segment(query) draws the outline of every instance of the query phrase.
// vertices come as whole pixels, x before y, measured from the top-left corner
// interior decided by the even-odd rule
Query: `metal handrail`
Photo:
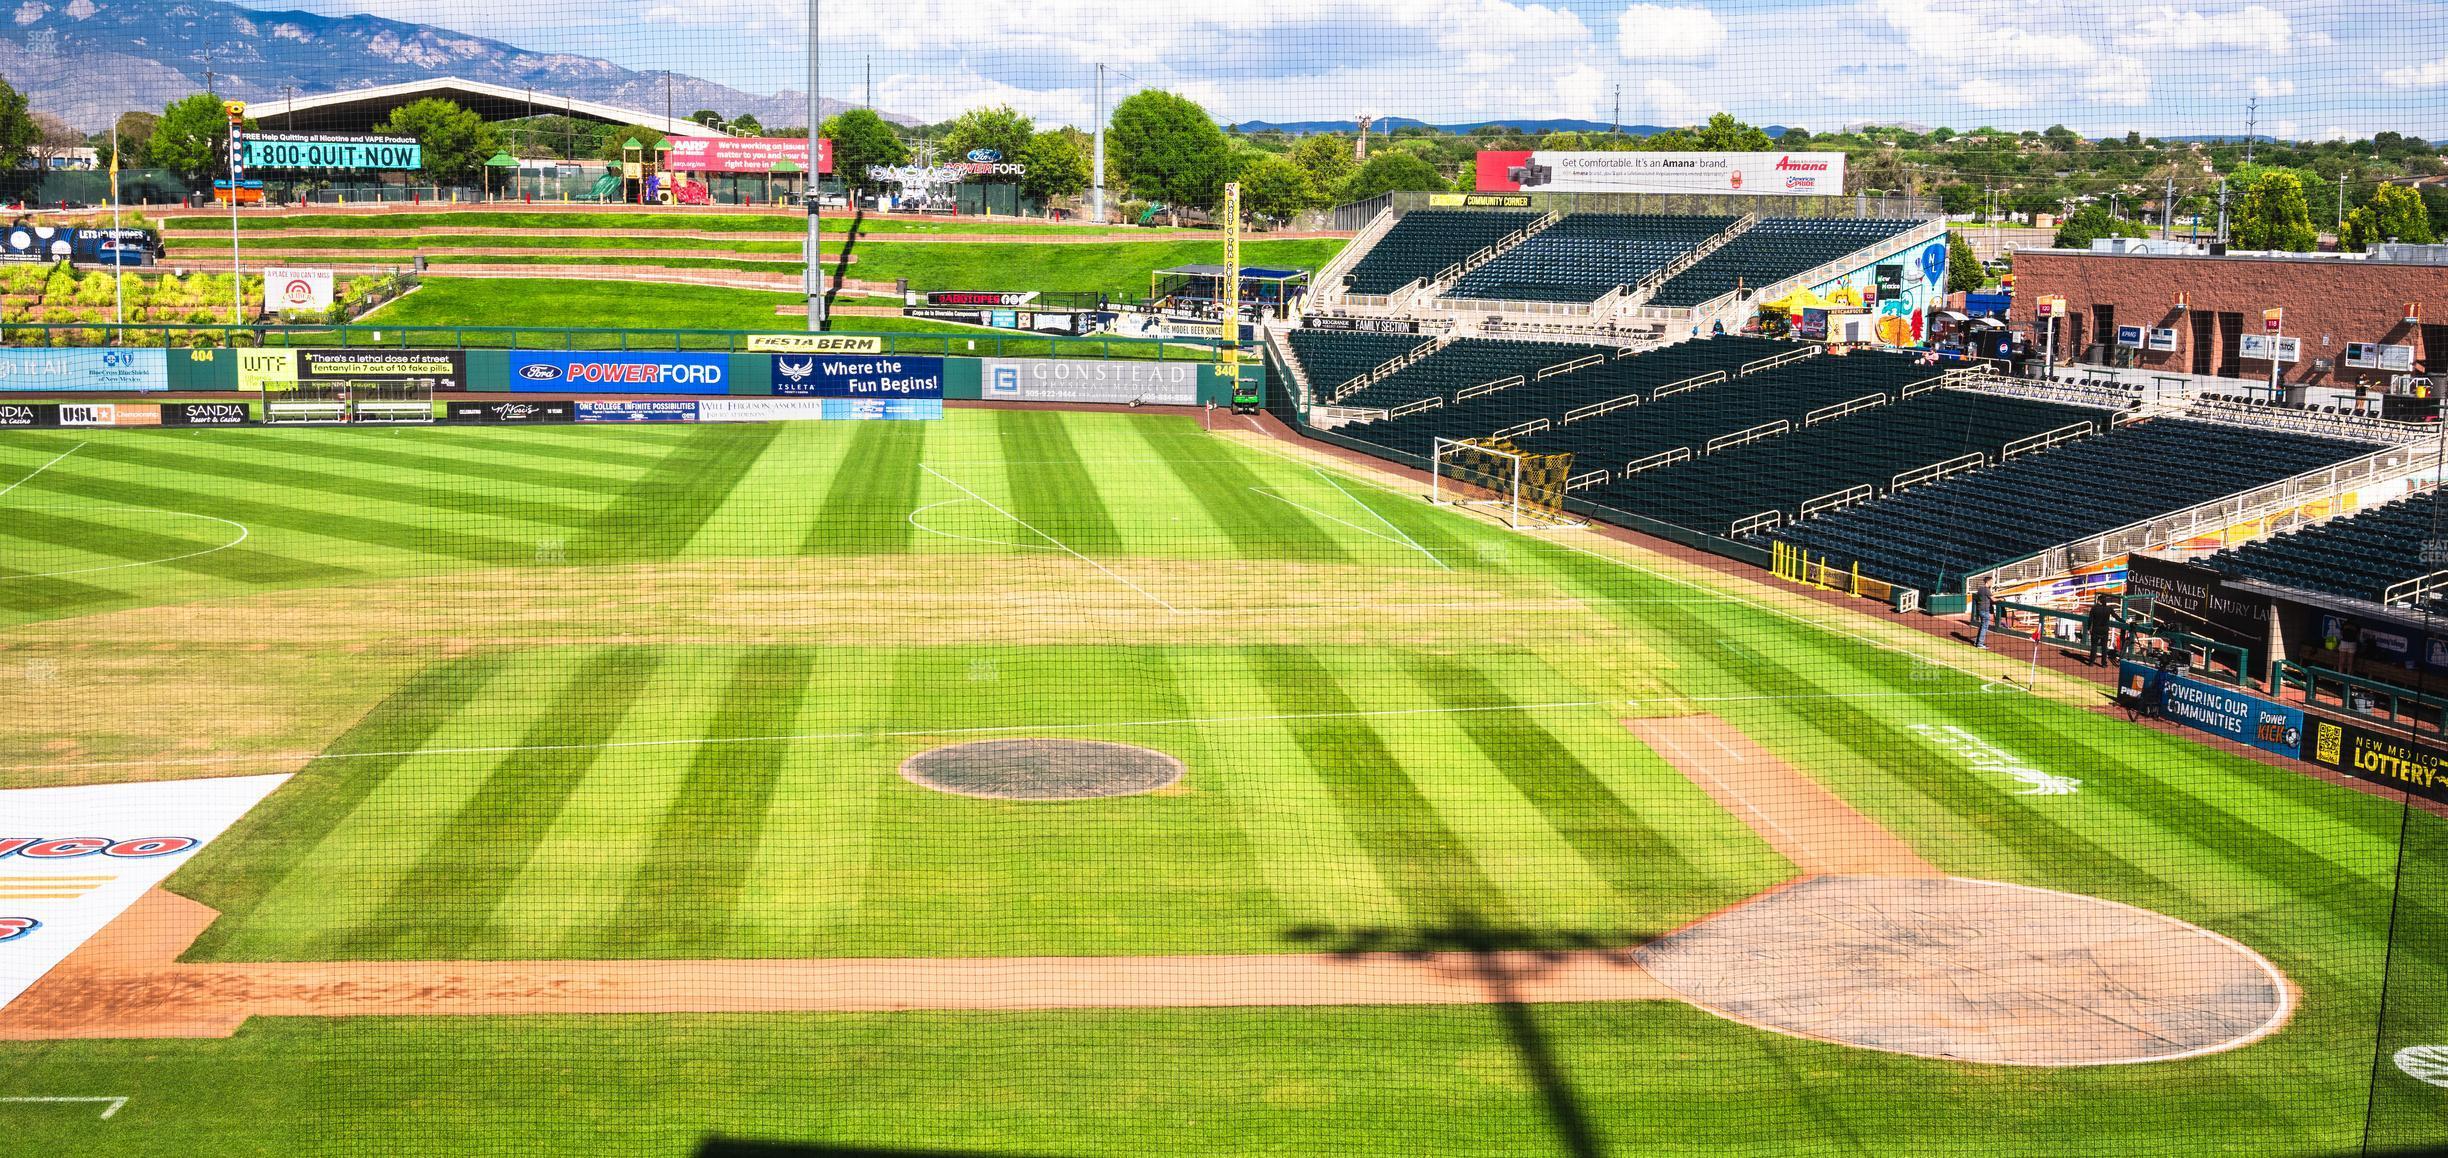
[[[1464,388],[1455,393],[1454,400],[1458,403],[1463,402],[1526,383],[1526,379],[1521,374],[1510,375],[1510,376]]]
[[[687,350],[745,352],[747,338],[793,332],[781,327],[767,330],[730,330],[663,328],[451,325],[426,326],[355,323],[336,325],[286,324],[60,323],[0,322],[1,345],[53,347],[53,342],[26,343],[16,339],[30,332],[48,338],[67,331],[81,339],[59,347],[91,347],[82,336],[99,332],[119,338],[106,344],[182,348],[311,346],[345,348],[460,348],[528,350],[614,349],[624,351]],[[828,336],[881,338],[885,352],[941,352],[945,341],[994,342],[997,355],[1007,342],[1049,345],[1055,357],[1070,349],[1092,349],[1109,358],[1113,349],[1153,350],[1153,359],[1212,361],[1219,338],[1150,339],[1111,337],[1084,338],[1020,333],[868,333],[827,330]],[[174,343],[171,335],[214,335],[211,342]],[[614,345],[578,345],[591,335]],[[159,342],[127,342],[130,337],[161,337]],[[1178,352],[1185,346],[1201,348],[1197,354]],[[524,340],[550,334],[548,341]]]
[[[1696,376],[1658,387],[1651,391],[1649,398],[1653,402],[1662,398],[1706,386],[1729,381],[1730,377],[1725,371],[1719,370]]]
[[[1936,481],[1987,465],[1987,458],[1982,452],[1972,452],[1964,455],[1900,472],[1890,479],[1889,494],[1923,483]]]
[[[1627,479],[1634,474],[1692,460],[1694,456],[1689,447],[1677,447],[1627,462],[1622,473]]]
[[[1780,419],[1717,437],[1708,441],[1702,451],[1702,455],[1712,455],[1727,449],[1733,449],[1772,437],[1789,433],[1793,428],[1789,421]]]
[[[1798,509],[1799,516],[1806,519],[1824,513],[1867,502],[1876,497],[1876,489],[1867,484],[1858,484],[1805,501]]]
[[[2023,454],[2045,450],[2069,441],[2096,433],[2097,429],[2093,423],[2084,421],[2040,433],[2011,440],[2001,447],[1999,458],[2001,464]]]
[[[1885,405],[1890,401],[1885,393],[1874,393],[1850,400],[1815,409],[1804,415],[1803,426],[1808,427],[1821,422],[1845,417],[1863,410]]]
[[[2419,606],[2420,601],[2426,597],[2448,591],[2448,568],[2389,586],[2383,593],[2383,602],[2388,605]]]
[[[1596,417],[1642,404],[1641,394],[1634,393],[1568,410],[1562,417],[1562,421],[1567,424],[1587,418]]]

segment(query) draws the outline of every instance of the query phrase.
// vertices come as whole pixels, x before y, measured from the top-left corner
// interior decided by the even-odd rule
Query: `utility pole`
[[[2255,143],[2257,132],[2257,114],[2258,96],[2248,99],[2247,116],[2247,131],[2245,164],[2249,165],[2253,163]]]
[[[1614,145],[1616,139],[1620,134],[1620,114],[1621,86],[1619,82],[1614,85],[1613,102],[1609,138],[1610,148]]]
[[[673,75],[668,67],[665,71],[666,91],[666,121],[665,134],[666,138],[670,137],[674,130]]]
[[[1105,107],[1104,86],[1105,65],[1097,63],[1095,75],[1095,92],[1096,120],[1094,127],[1092,170],[1092,219],[1099,224],[1104,223],[1106,211],[1106,123],[1108,119]]]
[[[2175,191],[2172,172],[2166,177],[2163,198],[2162,240],[2172,240],[2172,227]]]
[[[2229,227],[2228,212],[2228,182],[2223,176],[2219,184],[2217,228],[2213,240],[2222,245],[2227,244]]]
[[[819,0],[808,0],[807,155],[806,199],[805,280],[808,331],[817,333],[825,329],[824,304],[822,289],[820,243],[820,105]]]
[[[875,108],[872,74],[872,56],[863,56],[865,100],[866,106],[872,112]]]
[[[2336,228],[2339,247],[2342,253],[2344,247],[2343,227],[2344,205],[2346,190],[2346,176],[2342,171],[2338,178],[2336,206]]]

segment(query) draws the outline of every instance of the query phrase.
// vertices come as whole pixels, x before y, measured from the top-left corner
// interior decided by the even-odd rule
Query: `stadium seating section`
[[[1344,401],[1347,405],[1391,409],[1433,396],[1450,397],[1459,391],[1516,375],[1530,376],[1542,369],[1594,354],[1612,355],[1612,348],[1552,342],[1465,338],[1453,341],[1433,353],[1373,384]]]
[[[1569,215],[1465,276],[1445,295],[1451,298],[1577,303],[1593,302],[1621,286],[1631,286],[1728,228],[1734,219],[1721,216],[1669,216],[1626,214],[1578,213]]]
[[[1432,340],[1429,335],[1385,334],[1297,329],[1287,332],[1292,349],[1320,402],[1326,402],[1338,386]]]
[[[1872,502],[1784,527],[1772,536],[1848,567],[1857,562],[1865,574],[1928,591],[1960,591],[1967,576],[2069,542],[2348,459],[2377,448],[2360,443],[2175,419],[2159,419],[2129,425],[1984,469],[1902,491]]]
[[[1407,213],[1356,263],[1347,276],[1345,288],[1352,293],[1383,295],[1392,293],[1415,280],[1432,277],[1528,224],[1537,214],[1521,211],[1451,210],[1425,209]]]
[[[1662,469],[1646,471],[1579,494],[1591,502],[1692,529],[1723,536],[1737,520],[1774,510],[1791,518],[1808,501],[1863,484],[1883,490],[1898,473],[1976,452],[1995,457],[2006,442],[2082,422],[2105,422],[2110,413],[2047,402],[1939,388],[1899,402]]]
[[[1741,286],[1757,289],[1802,273],[1913,230],[1920,223],[1909,220],[1875,219],[1810,219],[1764,218],[1688,269],[1667,280],[1649,299],[1649,305],[1693,307]]]
[[[2424,545],[2439,536],[2448,523],[2448,492],[2436,490],[2222,552],[2206,562],[2227,576],[2381,603],[2390,587],[2442,569],[2442,564],[2425,561]],[[2417,610],[2448,615],[2448,596],[2434,597]]]

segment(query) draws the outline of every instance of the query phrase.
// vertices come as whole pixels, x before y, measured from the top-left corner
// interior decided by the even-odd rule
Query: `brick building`
[[[2136,367],[2140,370],[2236,378],[2240,389],[2269,380],[2270,362],[2246,355],[2246,336],[2261,334],[2264,310],[2284,309],[2282,336],[2300,340],[2297,361],[2282,365],[2282,381],[2297,399],[2410,389],[2403,376],[2448,373],[2448,247],[2387,246],[2381,255],[2147,253],[2028,249],[2015,253],[2016,294],[2009,321],[2013,330],[2032,337],[2035,354],[2045,333],[2035,318],[2035,303],[2055,295],[2068,305],[2057,332],[2057,361]]]

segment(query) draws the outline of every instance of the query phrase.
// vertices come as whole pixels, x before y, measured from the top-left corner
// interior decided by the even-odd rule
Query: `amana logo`
[[[526,380],[545,382],[561,380],[562,372],[560,368],[548,364],[534,363],[522,367],[519,372],[520,377]]]
[[[1775,168],[1780,172],[1825,172],[1830,168],[1826,162],[1810,161],[1797,161],[1789,155],[1780,156]]]

